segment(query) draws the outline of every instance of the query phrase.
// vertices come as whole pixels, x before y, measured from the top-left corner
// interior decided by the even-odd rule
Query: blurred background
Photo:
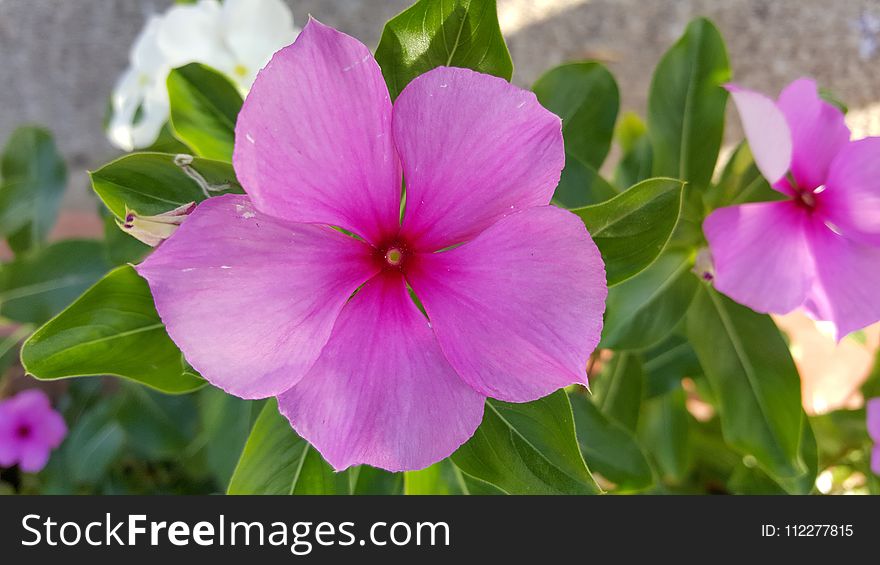
[[[849,107],[847,118],[855,138],[880,134],[880,0],[497,0],[500,23],[515,65],[514,82],[527,88],[546,70],[568,60],[595,59],[606,63],[620,84],[622,110],[644,115],[651,74],[662,53],[676,40],[692,17],[707,16],[717,24],[726,40],[736,82],[774,95],[797,76],[811,76]],[[173,0],[0,0],[0,144],[22,123],[36,123],[51,129],[69,168],[69,182],[60,219],[52,238],[102,236],[103,225],[86,173],[122,153],[108,142],[102,126],[111,90],[128,63],[129,48],[150,14],[165,10]],[[880,341],[878,325],[836,344],[827,330],[797,313],[777,319],[788,337],[802,376],[805,409],[814,414],[862,404],[858,388],[869,372]],[[309,14],[375,48],[384,22],[411,4],[413,0],[287,0],[298,26],[304,25]],[[740,126],[731,108],[726,135],[728,149],[742,137]],[[9,259],[8,250],[0,249],[0,259]]]

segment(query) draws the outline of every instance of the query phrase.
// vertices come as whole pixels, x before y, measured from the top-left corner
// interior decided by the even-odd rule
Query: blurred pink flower
[[[774,189],[789,197],[784,201],[757,203],[718,209],[705,220],[704,229],[715,262],[715,287],[735,300],[759,312],[784,314],[802,306],[814,319],[834,323],[837,340],[880,319],[880,185],[880,137],[852,141],[841,111],[820,98],[814,80],[798,79],[784,89],[777,100],[729,84],[728,88],[738,109],[757,166]]]
[[[361,42],[312,20],[294,44],[278,52],[257,78],[237,120],[234,167],[247,196],[228,195],[207,199],[137,270],[150,284],[159,314],[190,363],[211,383],[244,399],[278,396],[280,410],[336,470],[363,463],[395,471],[423,468],[447,456],[472,435],[481,421],[486,396],[519,403],[536,399],[572,383],[586,384],[586,361],[599,340],[607,288],[601,255],[578,217],[548,204],[565,162],[560,119],[540,106],[535,96],[498,78],[459,68],[437,68],[411,81],[393,105],[377,62]],[[402,177],[406,178],[405,211],[401,215]],[[410,294],[416,294],[427,319]]]
[[[39,389],[28,389],[11,398],[0,401],[0,467],[8,467],[18,464],[21,470],[27,472],[39,472],[46,464],[52,450],[59,446],[67,434],[67,427],[61,415],[51,407],[48,397]]]

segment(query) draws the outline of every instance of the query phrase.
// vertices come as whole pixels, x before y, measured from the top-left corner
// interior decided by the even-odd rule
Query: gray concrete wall
[[[727,39],[737,81],[772,93],[800,75],[812,75],[849,104],[862,132],[880,133],[880,49],[880,29],[871,31],[871,16],[880,22],[880,0],[498,0],[500,18],[516,67],[515,82],[527,86],[546,69],[565,60],[589,57],[606,61],[619,80],[625,108],[643,112],[651,72],[660,55],[681,32],[690,18],[703,14],[715,20]],[[99,165],[117,154],[105,139],[101,126],[106,101],[116,79],[126,66],[128,48],[149,13],[166,8],[171,0],[0,0],[0,140],[4,140],[16,125],[25,122],[43,123],[54,131],[72,169],[68,206],[82,209],[93,207],[84,170]],[[410,4],[410,0],[288,0],[300,25],[309,13],[375,47],[385,21]]]

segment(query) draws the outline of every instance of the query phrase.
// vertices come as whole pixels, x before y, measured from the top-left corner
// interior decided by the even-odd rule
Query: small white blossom
[[[202,63],[223,72],[244,92],[249,89],[257,73],[277,50],[293,42],[298,32],[294,26],[292,14],[282,0],[225,0],[222,4],[217,0],[201,0],[195,4],[176,4],[163,14],[152,16],[133,45],[130,54],[130,67],[119,79],[111,99],[112,113],[108,134],[111,142],[127,151],[152,145],[170,114],[166,82],[169,70],[194,62]]]

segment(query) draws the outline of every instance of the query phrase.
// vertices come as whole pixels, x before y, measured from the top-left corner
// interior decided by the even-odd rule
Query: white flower
[[[130,52],[130,66],[118,81],[111,98],[112,115],[108,129],[108,135],[111,141],[120,148],[130,151],[137,147],[144,147],[154,143],[169,114],[168,94],[165,83],[170,67],[159,48],[158,41],[159,29],[163,20],[158,16],[151,16],[146,25],[135,41]]]
[[[205,64],[226,74],[244,93],[249,89],[257,73],[277,50],[293,42],[298,32],[294,26],[292,14],[282,0],[226,0],[222,4],[217,0],[201,0],[196,4],[176,4],[163,15],[151,17],[133,46],[130,55],[130,67],[118,82],[112,98],[113,114],[108,134],[111,140],[122,149],[131,150],[153,144],[168,116],[169,108],[166,80],[171,69],[195,62]]]

